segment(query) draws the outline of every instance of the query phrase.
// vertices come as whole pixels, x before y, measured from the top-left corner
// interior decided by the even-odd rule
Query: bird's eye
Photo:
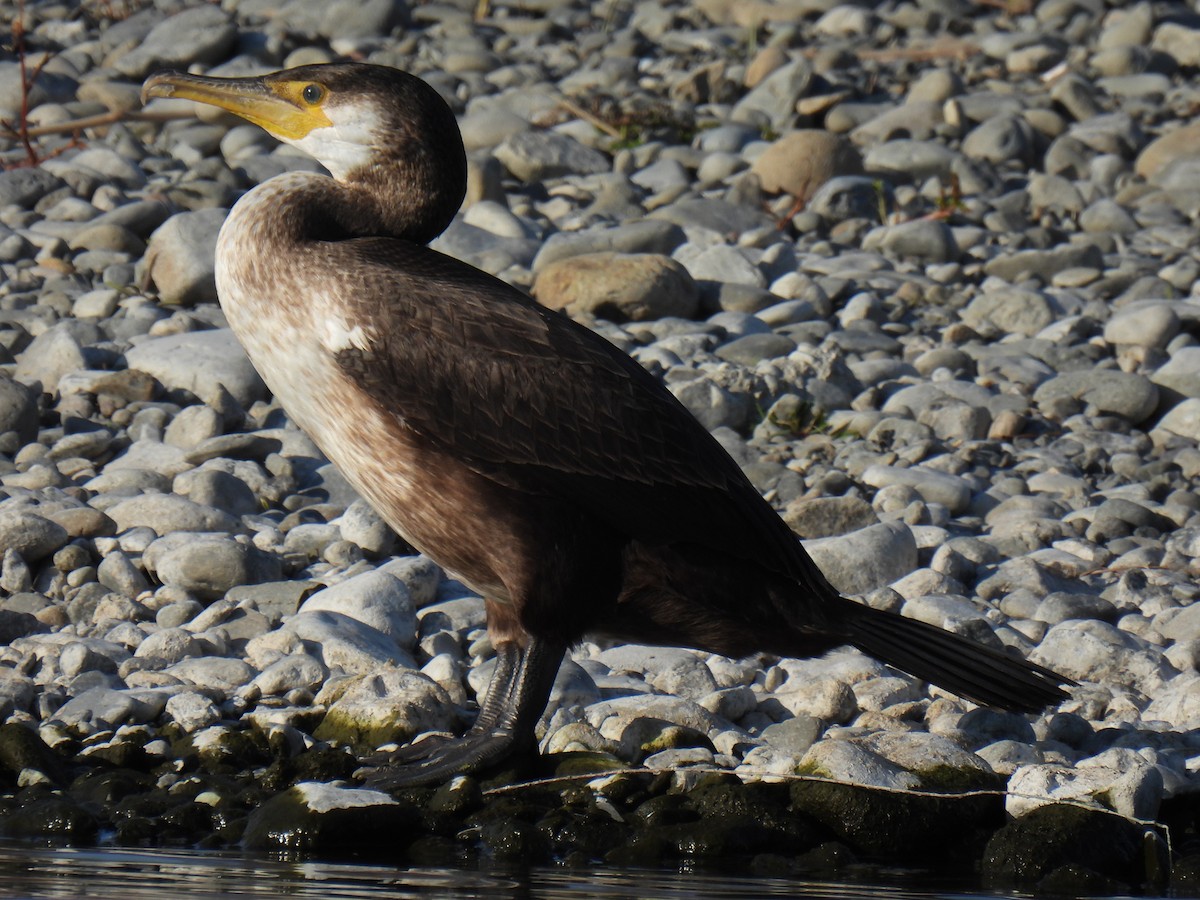
[[[315,105],[321,101],[325,95],[325,89],[317,84],[309,84],[304,87],[301,93],[303,99],[307,104]]]

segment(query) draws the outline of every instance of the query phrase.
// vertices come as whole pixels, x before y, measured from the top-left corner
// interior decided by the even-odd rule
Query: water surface
[[[806,900],[949,900],[1030,896],[1025,894],[976,892],[938,884],[927,875],[872,870],[872,877],[895,883],[836,883],[655,870],[537,869],[519,872],[441,868],[418,868],[332,862],[291,862],[259,855],[166,850],[45,848],[0,844],[0,898],[111,898],[115,900],[184,900],[211,900],[228,897],[275,897],[347,900],[354,898],[447,898],[451,900],[502,900],[506,898],[543,898],[547,900],[624,900],[749,900],[753,898],[791,897]]]

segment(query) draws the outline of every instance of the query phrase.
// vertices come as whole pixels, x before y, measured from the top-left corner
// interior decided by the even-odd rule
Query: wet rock
[[[1142,827],[1119,817],[1072,806],[1056,805],[1038,809],[1004,826],[988,842],[983,858],[984,877],[993,884],[1034,884],[1057,870],[1074,865],[1129,884],[1141,883],[1146,873]]]
[[[247,824],[243,842],[247,848],[257,850],[284,850],[303,853],[326,853],[356,851],[373,845],[394,847],[415,831],[417,819],[415,810],[380,791],[311,782],[302,782],[269,800],[253,812]]]

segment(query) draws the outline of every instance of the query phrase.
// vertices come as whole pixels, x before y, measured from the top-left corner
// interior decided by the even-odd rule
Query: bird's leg
[[[535,741],[534,729],[544,709],[565,651],[564,644],[531,637],[525,646],[511,640],[497,645],[497,666],[476,723],[461,739],[444,741],[427,739],[389,754],[382,754],[367,761],[375,764],[358,770],[355,775],[369,786],[386,789],[432,784],[500,761],[517,751],[531,747]]]

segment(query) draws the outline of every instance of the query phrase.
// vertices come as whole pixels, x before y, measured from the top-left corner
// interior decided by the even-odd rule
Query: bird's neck
[[[436,184],[430,179],[413,179],[412,173],[402,174],[381,166],[358,170],[345,180],[315,175],[306,176],[302,190],[291,190],[280,195],[279,219],[285,221],[293,241],[318,240],[335,241],[363,237],[389,237],[420,244],[428,243],[446,228],[461,204],[462,196],[448,196],[445,184]]]

